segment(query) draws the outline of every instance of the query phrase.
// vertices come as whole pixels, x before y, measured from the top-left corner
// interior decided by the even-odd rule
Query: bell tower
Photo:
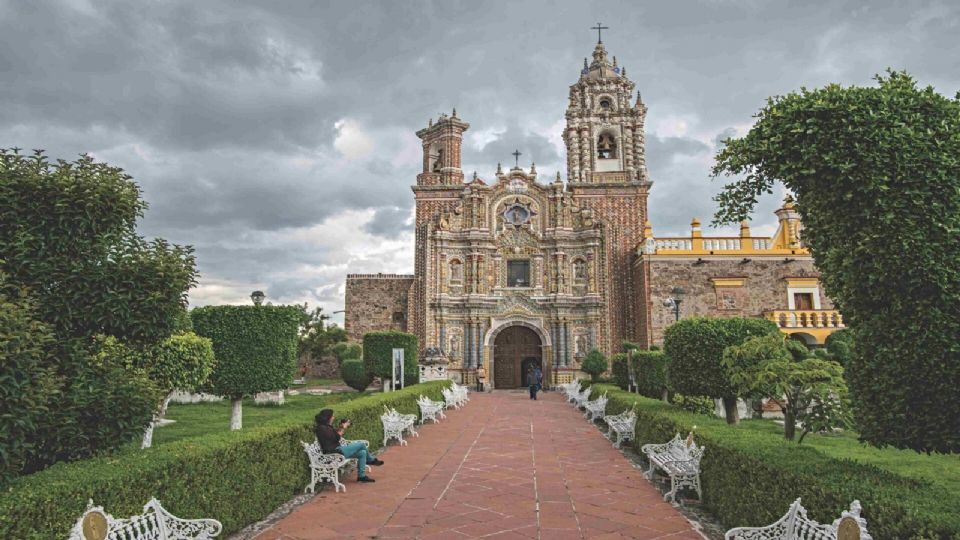
[[[615,55],[610,61],[603,42],[598,39],[590,62],[585,58],[579,80],[570,87],[565,130],[563,136],[567,151],[568,180],[572,183],[595,184],[618,184],[645,183],[649,181],[645,158],[644,123],[647,110],[638,93],[633,101],[634,84],[626,76],[626,69],[618,65]],[[604,28],[598,24],[598,31]]]
[[[441,114],[436,122],[431,119],[427,127],[415,133],[423,142],[423,170],[417,177],[417,186],[458,186],[462,184],[464,177],[461,167],[461,158],[463,133],[469,128],[469,124],[457,117],[456,109],[454,108],[451,115]]]

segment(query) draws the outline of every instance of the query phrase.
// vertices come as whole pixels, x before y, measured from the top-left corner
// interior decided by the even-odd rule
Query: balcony
[[[773,310],[763,312],[764,317],[774,322],[785,334],[796,334],[810,345],[822,345],[831,333],[845,327],[842,315],[838,310]]]

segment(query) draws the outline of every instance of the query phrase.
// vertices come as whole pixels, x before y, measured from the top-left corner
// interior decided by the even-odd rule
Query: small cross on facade
[[[519,168],[518,160],[519,160],[520,155],[523,155],[517,150],[515,150],[515,152],[511,154],[514,155],[515,159],[515,168]]]
[[[602,43],[601,34],[602,30],[605,29],[609,29],[609,27],[604,26],[599,22],[598,21],[597,26],[593,27],[590,28],[598,31],[598,43]]]

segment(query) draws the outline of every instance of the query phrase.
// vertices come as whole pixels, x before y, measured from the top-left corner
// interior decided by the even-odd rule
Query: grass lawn
[[[881,449],[859,442],[855,433],[851,432],[824,434],[808,434],[804,439],[802,445],[812,447],[829,456],[849,459],[868,464],[908,477],[941,485],[953,493],[960,494],[960,454],[923,454],[908,450],[899,450],[892,447]],[[771,420],[745,420],[740,423],[741,428],[782,437],[784,427]]]
[[[341,385],[345,383],[340,379],[312,377],[307,377],[305,380],[305,384],[301,385],[291,385],[289,389],[295,389],[307,387],[325,386],[334,385]]]
[[[156,446],[190,438],[218,432],[229,432],[231,409],[230,401],[225,400],[218,402],[208,402],[192,404],[169,404],[166,419],[176,420],[175,423],[155,429],[153,444]],[[357,392],[345,392],[319,396],[304,394],[286,397],[285,405],[256,405],[251,397],[243,401],[243,430],[267,425],[278,420],[301,419],[308,423],[323,408],[332,404],[358,398],[369,394]]]

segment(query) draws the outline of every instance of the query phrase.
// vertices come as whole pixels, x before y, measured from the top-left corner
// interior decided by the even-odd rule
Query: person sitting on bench
[[[315,431],[316,437],[324,453],[339,453],[348,459],[356,457],[358,465],[358,482],[374,482],[375,480],[366,475],[366,465],[378,466],[384,464],[382,460],[371,457],[365,444],[361,442],[355,442],[341,446],[340,441],[345,430],[350,427],[351,423],[347,418],[341,421],[337,429],[333,428],[332,423],[335,418],[334,411],[330,409],[323,409],[315,418]]]

